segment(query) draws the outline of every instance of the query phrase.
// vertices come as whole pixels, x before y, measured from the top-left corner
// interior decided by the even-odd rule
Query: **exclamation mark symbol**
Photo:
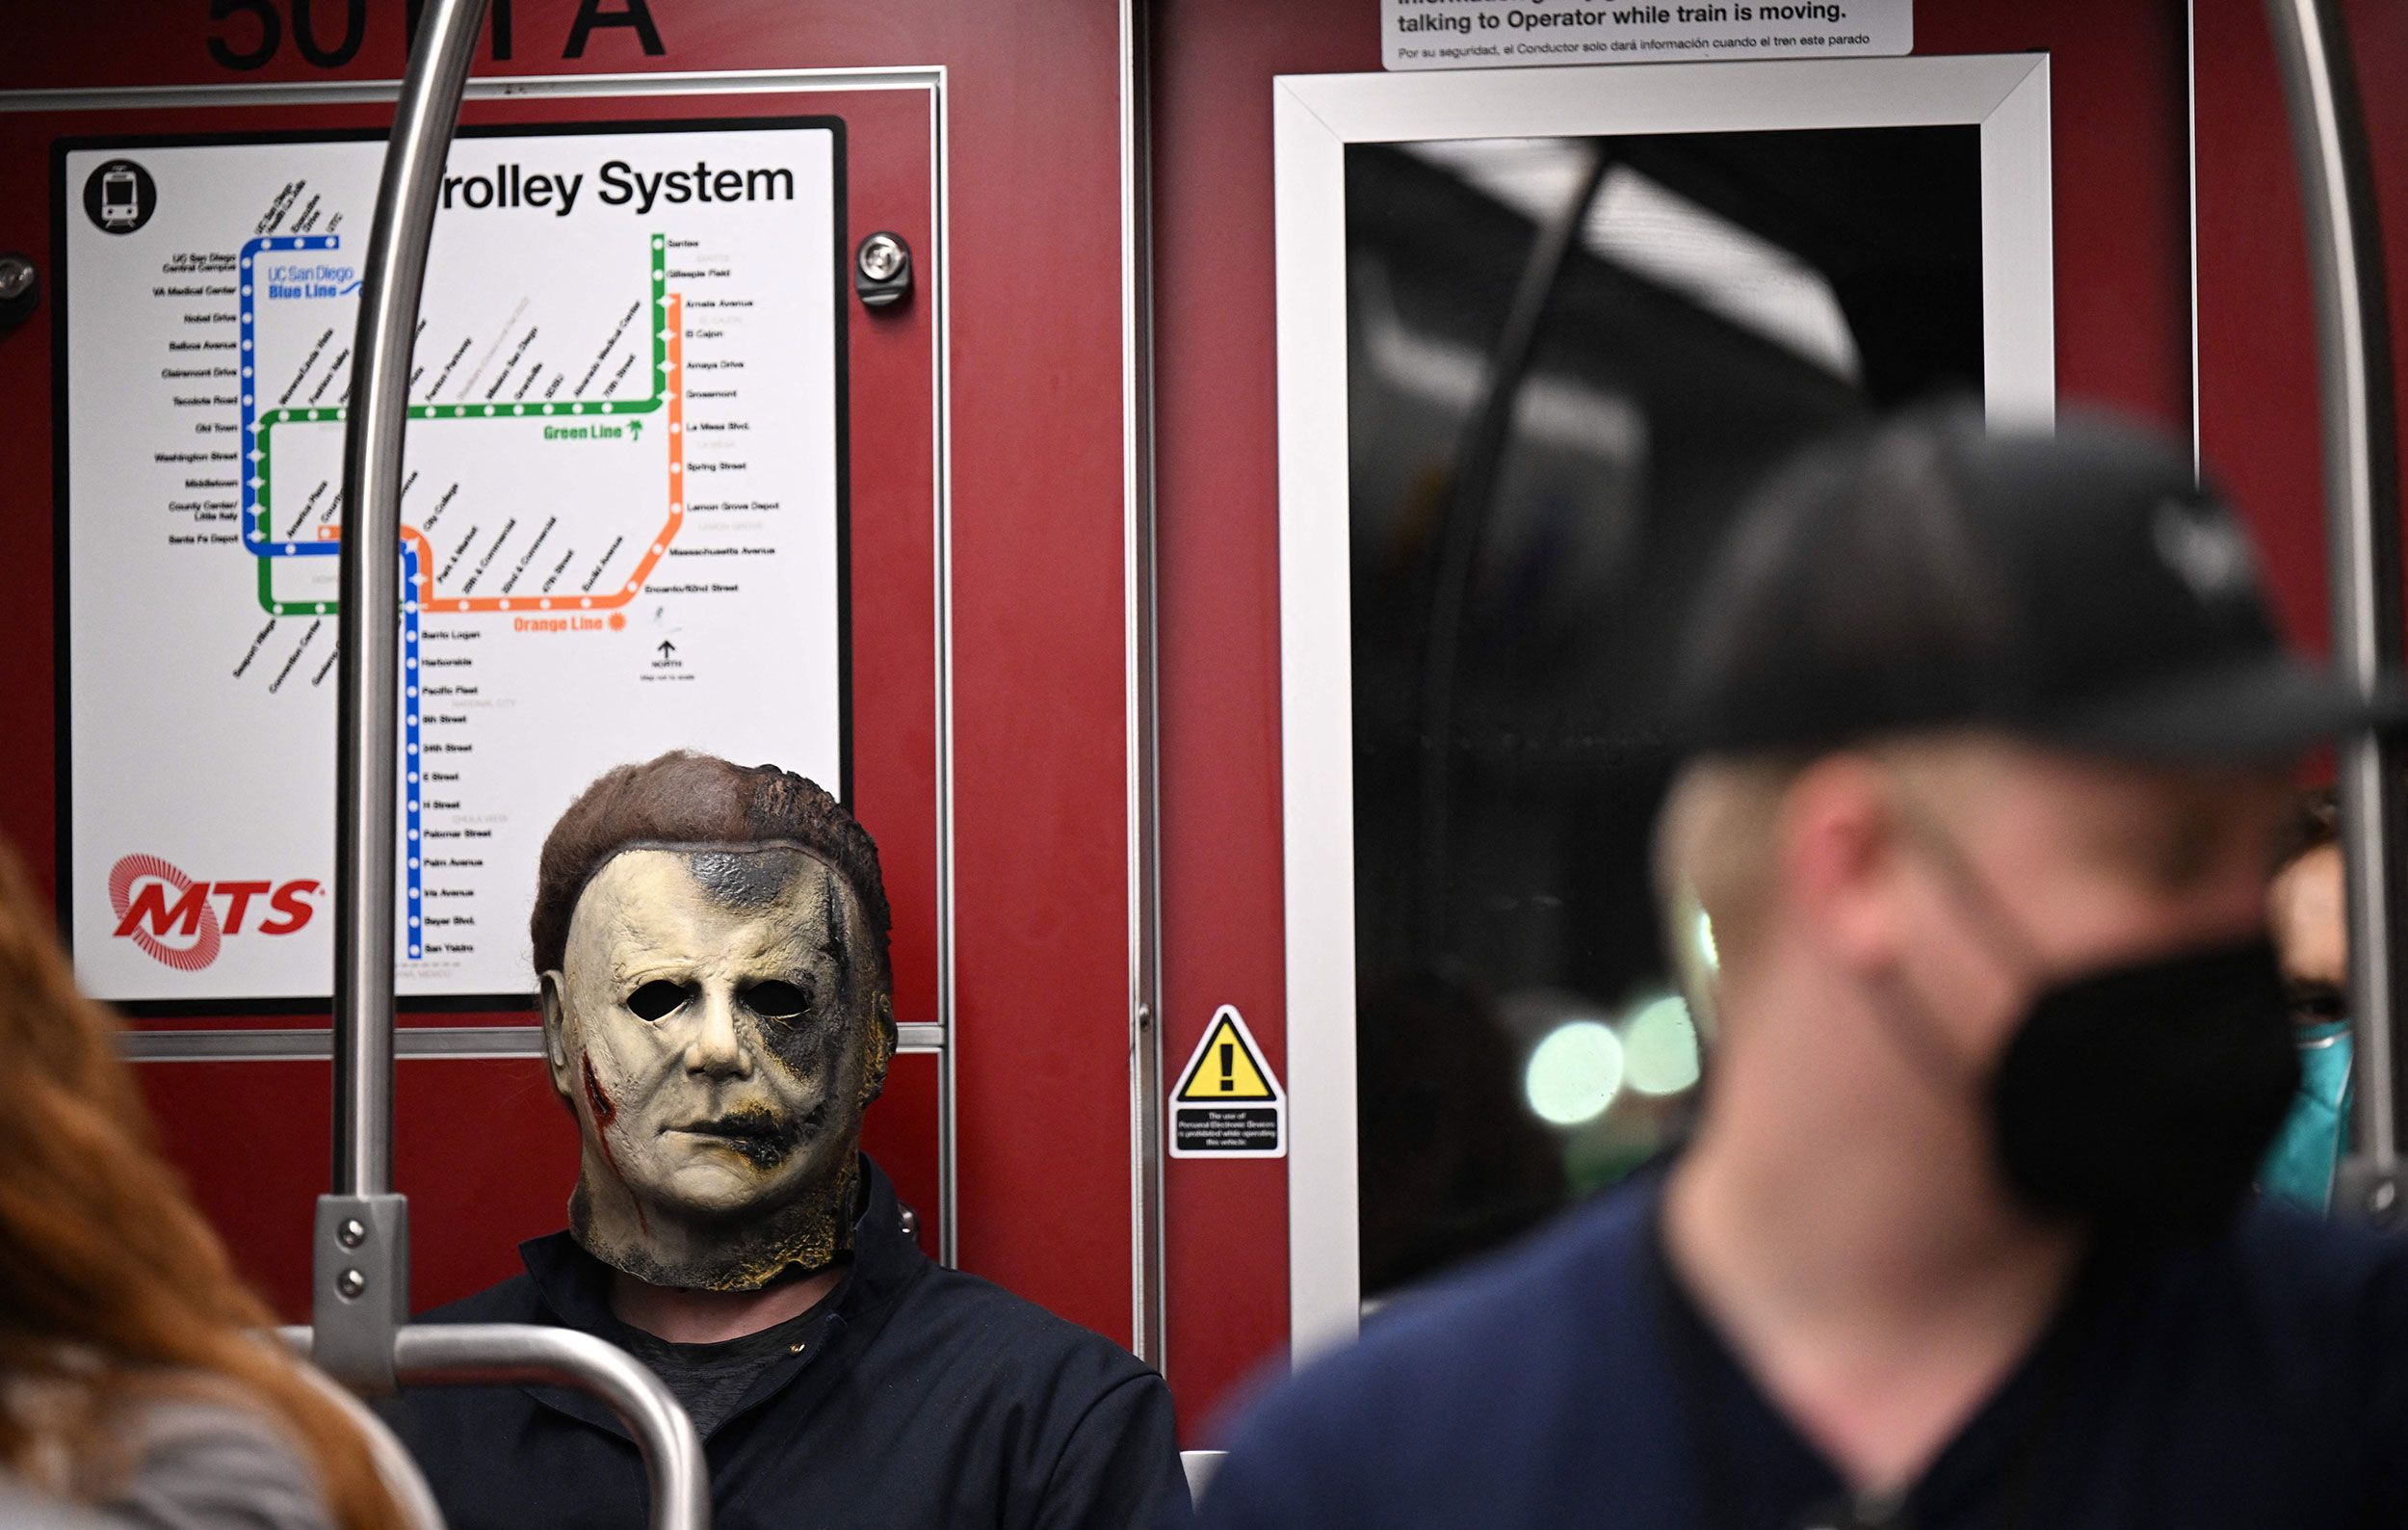
[[[1235,1046],[1233,1042],[1223,1042],[1218,1044],[1221,1094],[1234,1095],[1234,1058]]]

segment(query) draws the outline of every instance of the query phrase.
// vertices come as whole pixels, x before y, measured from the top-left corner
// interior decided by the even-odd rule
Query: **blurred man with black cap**
[[[1663,892],[1703,904],[1720,954],[1717,1043],[1699,1123],[1688,1149],[1516,1250],[1384,1313],[1355,1349],[1304,1372],[1247,1418],[1203,1507],[1208,1526],[1614,1526],[1636,1530],[2408,1525],[2408,1248],[2246,1202],[2250,1177],[2291,1096],[2297,1066],[2264,919],[2268,859],[2294,758],[2320,740],[2396,719],[2285,652],[2268,620],[2246,537],[2175,444],[2094,418],[2047,435],[1988,435],[1970,410],[1922,412],[1793,464],[1742,515],[1705,592],[1678,691],[1694,755],[1677,778],[1658,831]]]

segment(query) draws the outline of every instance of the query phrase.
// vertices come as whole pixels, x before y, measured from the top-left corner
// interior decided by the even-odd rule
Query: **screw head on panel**
[[[906,244],[892,232],[878,231],[867,236],[856,249],[854,284],[858,298],[867,306],[875,308],[890,305],[907,296],[911,283],[911,253]]]
[[[12,251],[0,253],[0,330],[13,328],[31,314],[41,294],[38,269],[28,256]]]
[[[906,257],[900,241],[890,234],[878,233],[869,237],[861,247],[858,258],[862,274],[875,281],[890,280],[903,267]]]

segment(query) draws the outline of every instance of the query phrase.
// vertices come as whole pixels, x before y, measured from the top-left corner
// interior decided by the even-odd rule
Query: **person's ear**
[[[867,1048],[861,1101],[865,1107],[879,1096],[898,1045],[898,1031],[894,1017],[891,994],[881,993],[877,997],[865,1043]]]
[[[1882,971],[1897,961],[1903,939],[1898,851],[1900,832],[1886,774],[1872,761],[1854,755],[1835,755],[1805,768],[1788,792],[1776,823],[1776,895],[1792,910],[1797,928],[1841,964],[1858,971]]]
[[[539,997],[546,1061],[554,1087],[563,1099],[575,1100],[575,1084],[569,1060],[570,1046],[566,1032],[568,1018],[564,996],[564,974],[554,968],[539,973]]]

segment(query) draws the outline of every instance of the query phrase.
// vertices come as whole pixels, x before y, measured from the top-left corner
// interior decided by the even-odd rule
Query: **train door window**
[[[1654,703],[1698,567],[1746,484],[1795,442],[1868,409],[1944,390],[1984,396],[1994,416],[2045,417],[2052,408],[2045,59],[2033,56],[1281,81],[1278,118],[1283,646],[1290,993],[1292,1291],[1299,1341],[1344,1331],[1372,1301],[1505,1239],[1658,1152],[1679,1128],[1700,1077],[1702,1042],[1678,980],[1711,967],[1711,934],[1699,921],[1661,929],[1648,878],[1648,836],[1668,764]],[[1510,377],[1489,472],[1477,423],[1502,375]],[[1505,337],[1541,292],[1545,308],[1525,365]],[[1540,254],[1560,224],[1561,259]]]

